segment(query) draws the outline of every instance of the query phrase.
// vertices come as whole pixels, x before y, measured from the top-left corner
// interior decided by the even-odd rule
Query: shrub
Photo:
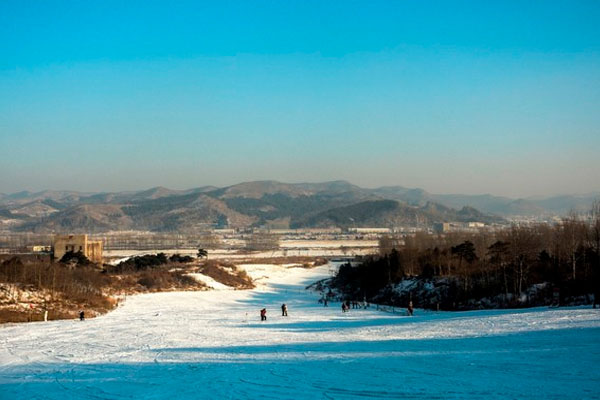
[[[70,251],[65,253],[59,262],[65,264],[87,265],[91,265],[92,263],[83,253],[79,251],[77,252]]]
[[[155,255],[146,255],[133,257],[126,260],[120,263],[116,266],[111,269],[111,272],[115,272],[117,273],[121,272],[134,271],[141,271],[154,268],[168,263],[167,256],[163,253],[159,253]]]
[[[166,290],[171,289],[192,288],[196,289],[204,286],[204,285],[179,271],[153,270],[148,270],[140,273],[137,283],[148,290],[153,291]]]
[[[179,254],[173,254],[169,259],[170,262],[181,263],[189,263],[195,260],[194,259],[194,258],[190,256],[182,256]]]

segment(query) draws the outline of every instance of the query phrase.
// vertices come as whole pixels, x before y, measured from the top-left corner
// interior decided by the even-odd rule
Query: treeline
[[[526,226],[515,225],[502,231],[471,234],[463,233],[450,233],[439,235],[418,234],[412,237],[400,238],[385,237],[380,240],[380,255],[366,258],[356,268],[349,265],[342,266],[337,275],[332,281],[332,285],[348,297],[385,300],[390,303],[405,303],[410,300],[418,301],[416,306],[449,309],[472,308],[484,298],[498,300],[493,306],[508,307],[538,305],[556,302],[564,303],[582,296],[589,302],[594,297],[600,301],[600,203],[596,203],[589,217],[585,218],[572,215],[553,225],[545,224]],[[405,281],[417,279],[423,282],[429,282],[429,288],[443,285],[445,289],[437,291],[433,297],[404,290],[401,297],[395,288],[408,286]],[[535,284],[538,291],[536,300],[532,301],[529,294]],[[415,289],[427,286],[414,284]]]
[[[109,298],[104,293],[103,289],[110,284],[110,278],[101,273],[94,267],[87,265],[83,265],[76,268],[69,268],[61,263],[23,263],[17,256],[0,264],[0,283],[6,283],[16,285],[11,286],[11,290],[17,291],[19,287],[30,287],[35,290],[44,290],[50,295],[49,302],[65,298],[73,302],[96,308],[109,309],[113,306]],[[9,293],[9,298],[14,296]]]
[[[134,257],[115,266],[105,265],[101,270],[80,253],[69,252],[58,262],[42,261],[24,262],[17,256],[0,263],[0,322],[31,320],[33,314],[31,309],[24,310],[18,305],[24,301],[28,302],[37,309],[42,308],[49,311],[49,319],[75,318],[79,309],[92,310],[96,313],[103,313],[115,307],[117,301],[111,296],[124,294],[178,289],[182,290],[200,290],[206,286],[187,275],[187,270],[178,267],[193,260],[194,258],[177,254],[167,257],[164,253]],[[43,314],[36,312],[35,319],[40,320]]]
[[[179,254],[174,254],[169,257],[163,252],[156,254],[150,254],[139,256],[135,256],[127,259],[114,266],[108,268],[108,272],[115,273],[135,272],[153,269],[171,263],[188,263],[194,261],[194,258],[190,256],[183,256]]]

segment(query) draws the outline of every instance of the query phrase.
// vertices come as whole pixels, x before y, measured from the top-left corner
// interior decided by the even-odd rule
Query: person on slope
[[[345,302],[342,302],[342,307],[341,305],[342,311],[343,313],[347,312],[347,307]]]
[[[288,309],[286,304],[285,303],[281,305],[282,312],[282,316],[288,316]]]
[[[412,301],[409,301],[408,307],[407,308],[408,314],[409,316],[413,316],[414,310]]]
[[[267,320],[266,313],[266,308],[264,308],[260,311],[261,321],[265,321]]]
[[[82,322],[85,318],[85,314],[83,310],[82,309],[79,313],[80,322],[81,320]]]

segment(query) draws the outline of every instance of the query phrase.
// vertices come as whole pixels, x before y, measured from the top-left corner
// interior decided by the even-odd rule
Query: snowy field
[[[131,297],[116,310],[100,318],[83,321],[58,321],[0,326],[0,399],[160,399],[164,398],[217,399],[362,399],[366,398],[547,399],[575,399],[600,398],[600,311],[588,308],[487,311],[452,313],[429,313],[418,310],[413,318],[370,310],[354,310],[342,315],[338,302],[325,307],[316,303],[319,295],[302,290],[306,285],[330,273],[328,266],[310,270],[290,266],[246,265],[249,274],[258,280],[259,286],[253,291],[218,290],[206,292],[162,293]],[[259,309],[268,308],[268,321],[260,323]],[[289,317],[281,317],[280,307],[283,302],[289,305]]]

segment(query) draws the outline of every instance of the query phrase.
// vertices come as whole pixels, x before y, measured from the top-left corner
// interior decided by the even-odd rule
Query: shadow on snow
[[[0,371],[0,399],[55,399],[196,398],[277,399],[288,398],[303,399],[400,398],[460,398],[483,399],[518,398],[597,398],[599,347],[600,327],[523,333],[491,337],[451,339],[401,340],[311,343],[203,348],[156,349],[162,353],[208,356],[215,353],[228,356],[227,360],[207,360],[175,362],[95,364],[31,364],[5,368]],[[332,358],[317,356],[335,354]]]

